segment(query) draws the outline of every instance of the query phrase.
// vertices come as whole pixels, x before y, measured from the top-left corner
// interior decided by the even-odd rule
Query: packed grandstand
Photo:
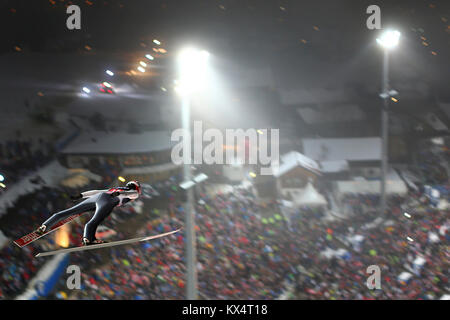
[[[304,203],[297,203],[291,196],[261,197],[258,193],[258,184],[245,173],[239,182],[224,178],[201,184],[195,193],[198,286],[200,298],[207,299],[440,299],[448,294],[449,188],[446,163],[449,159],[448,139],[443,145],[422,148],[417,155],[417,162],[397,170],[400,183],[405,186],[404,192],[394,192],[388,196],[388,209],[384,215],[378,214],[379,194],[373,193],[338,191],[338,184],[325,175],[318,176],[313,184],[311,177],[299,190],[304,192]],[[81,290],[68,290],[59,265],[51,262],[56,258],[36,259],[35,254],[46,249],[79,245],[86,216],[73,223],[66,229],[22,249],[10,242],[29,232],[56,211],[73,205],[70,195],[83,190],[99,189],[121,183],[117,180],[126,170],[112,156],[105,162],[91,161],[83,166],[83,173],[61,165],[69,162],[56,150],[51,150],[46,157],[38,154],[41,166],[34,165],[25,171],[22,162],[8,163],[8,171],[15,180],[10,189],[25,183],[33,187],[18,195],[3,207],[1,216],[2,242],[0,265],[3,271],[0,292],[1,299],[27,298],[50,299],[185,299],[185,237],[182,233],[158,240],[129,246],[121,246],[101,251],[72,254],[59,262],[64,266],[75,264],[83,270]],[[158,193],[143,198],[138,204],[118,209],[102,224],[115,240],[170,231],[184,223],[184,191],[179,187],[181,172],[157,180],[151,179],[144,162],[141,176],[133,162],[134,174],[126,178],[141,178],[142,183],[150,184]],[[382,290],[369,290],[366,283],[368,265],[380,265],[382,276]],[[3,143],[15,148],[4,148],[16,158],[29,153],[26,139]],[[58,167],[61,174],[56,185],[52,177],[46,173],[46,166]],[[289,174],[288,190],[292,191],[299,176]],[[10,190],[6,190],[0,200],[5,201]],[[42,290],[37,283],[48,281]]]

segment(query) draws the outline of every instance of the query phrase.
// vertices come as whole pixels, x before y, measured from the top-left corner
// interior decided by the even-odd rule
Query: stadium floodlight
[[[191,48],[186,48],[179,53],[178,59],[180,75],[178,89],[177,91],[183,93],[190,93],[196,91],[200,91],[202,87],[206,84],[207,64],[209,56],[208,52],[204,50],[199,50]]]
[[[387,49],[391,49],[397,46],[399,42],[399,39],[401,34],[399,31],[393,30],[387,30],[380,37],[376,39],[377,43],[381,45],[383,48]]]
[[[108,70],[105,71],[107,75],[108,74],[110,76],[114,76],[114,73],[112,71]]]
[[[149,54],[146,54],[145,57],[150,60],[154,60],[154,57]]]
[[[90,89],[86,87],[83,87],[82,90],[84,92],[87,94],[91,93],[90,92]]]
[[[399,94],[398,91],[394,90],[390,90],[386,93],[382,93],[378,95],[383,99],[386,99],[390,97],[394,97],[398,95]]]

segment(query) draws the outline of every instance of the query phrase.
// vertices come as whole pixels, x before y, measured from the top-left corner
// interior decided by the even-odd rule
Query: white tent
[[[313,185],[312,185],[310,181],[305,188],[302,191],[299,197],[292,200],[298,205],[303,206],[326,206],[327,202],[323,195],[322,195],[316,190],[315,189]]]

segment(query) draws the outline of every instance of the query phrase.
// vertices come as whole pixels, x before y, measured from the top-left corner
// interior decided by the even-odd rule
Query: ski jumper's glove
[[[82,198],[83,197],[81,193],[74,195],[70,195],[70,199],[73,200],[77,200]]]

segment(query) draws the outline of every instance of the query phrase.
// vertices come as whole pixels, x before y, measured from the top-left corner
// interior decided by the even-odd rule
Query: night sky
[[[424,54],[432,55],[439,62],[445,61],[450,53],[450,1],[369,1],[361,0],[323,1],[287,1],[233,0],[147,1],[131,0],[85,1],[47,0],[19,1],[5,0],[0,4],[0,16],[2,23],[2,40],[0,49],[2,53],[15,51],[16,45],[24,51],[55,52],[82,52],[86,43],[96,51],[129,53],[150,44],[151,39],[157,37],[173,46],[181,45],[183,41],[207,42],[211,45],[228,45],[230,51],[240,52],[243,58],[256,58],[278,59],[300,54],[313,56],[317,59],[339,62],[349,60],[376,36],[376,31],[367,30],[365,23],[368,16],[365,11],[369,4],[378,4],[381,9],[382,27],[396,27],[415,45],[422,45],[424,36],[428,45],[423,48]],[[79,5],[82,13],[82,29],[69,31],[65,26],[66,15],[65,8],[70,3]]]
[[[381,23],[383,28],[396,28],[402,32],[401,46],[392,54],[390,78],[392,86],[398,88],[410,87],[414,89],[403,90],[403,101],[410,101],[402,106],[412,110],[422,108],[422,103],[437,96],[441,101],[450,101],[448,81],[450,74],[450,1],[374,1],[359,0],[325,1],[198,0],[186,1],[174,0],[140,1],[136,0],[80,1],[50,0],[1,1],[0,10],[2,40],[0,44],[0,67],[4,68],[0,80],[3,86],[33,86],[34,90],[61,90],[81,85],[83,81],[99,81],[98,75],[110,64],[123,73],[129,71],[142,55],[153,49],[152,39],[158,38],[167,52],[155,62],[155,76],[150,85],[142,82],[138,84],[147,90],[165,85],[172,77],[170,66],[177,51],[182,45],[193,43],[212,52],[219,61],[233,61],[254,68],[271,67],[278,88],[351,88],[375,104],[381,81],[381,52],[375,41],[380,31],[366,29],[367,6],[375,3],[381,7]],[[67,30],[65,7],[75,3],[81,7],[81,30]],[[431,95],[417,99],[414,88],[422,85],[431,86]]]

